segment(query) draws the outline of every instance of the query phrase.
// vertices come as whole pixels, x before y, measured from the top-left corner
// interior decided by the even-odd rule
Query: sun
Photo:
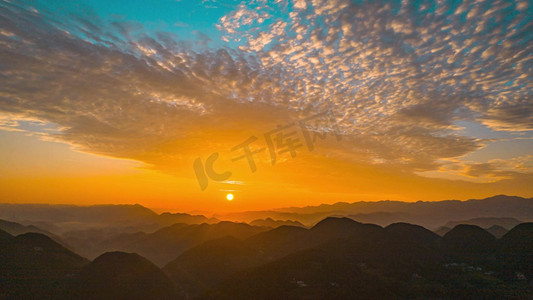
[[[228,193],[226,196],[226,198],[228,201],[232,201],[234,197],[235,196],[231,193]]]

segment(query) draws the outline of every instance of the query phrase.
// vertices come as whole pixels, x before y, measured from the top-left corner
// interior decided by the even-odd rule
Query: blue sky
[[[212,39],[212,46],[227,46],[227,43],[223,43],[220,39],[221,34],[216,25],[221,17],[235,9],[239,5],[240,1],[223,0],[219,1],[208,0],[204,1],[184,0],[160,0],[156,1],[144,0],[134,0],[130,1],[122,0],[113,1],[95,0],[71,1],[67,0],[47,1],[30,1],[29,4],[39,10],[46,10],[60,18],[70,18],[74,15],[96,15],[103,20],[109,22],[132,22],[142,25],[142,32],[150,34],[160,31],[175,33],[179,39],[189,41],[197,40],[200,32]]]

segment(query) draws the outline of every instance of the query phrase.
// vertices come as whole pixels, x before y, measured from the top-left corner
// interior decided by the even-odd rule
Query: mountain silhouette
[[[273,261],[254,267],[247,268],[235,273],[216,287],[205,292],[197,299],[503,299],[507,298],[528,299],[533,295],[527,283],[506,283],[494,275],[500,270],[487,268],[489,272],[485,274],[484,268],[492,263],[491,255],[498,251],[495,238],[487,232],[477,226],[467,225],[456,226],[444,239],[420,226],[402,223],[393,224],[380,231],[368,226],[366,235],[351,228],[362,228],[360,223],[348,220],[331,218],[320,223],[316,230],[320,232],[341,231],[329,240],[306,249],[297,251]],[[473,253],[466,247],[473,247],[473,252],[481,255],[474,262],[481,264],[472,266],[464,263],[464,255]],[[525,226],[517,229],[517,235],[529,234],[530,227]],[[264,232],[248,239],[253,240],[260,236],[268,236],[269,232]],[[528,242],[523,248],[521,243],[516,249],[529,249]],[[312,234],[313,230],[308,230],[308,234]]]
[[[442,241],[445,252],[450,259],[463,262],[471,262],[469,263],[477,262],[484,259],[488,255],[495,253],[497,244],[496,238],[490,233],[478,226],[474,225],[461,224],[455,227],[443,236]]]
[[[498,217],[481,217],[479,218],[475,218],[467,220],[457,221],[452,221],[445,224],[444,226],[452,228],[460,224],[476,225],[483,228],[488,228],[494,225],[497,225],[507,229],[508,230],[514,227],[522,222],[514,218],[504,217],[496,218]]]
[[[499,243],[502,255],[501,258],[508,267],[523,272],[529,281],[533,281],[533,223],[523,223],[518,225],[505,234],[500,240]]]
[[[29,299],[38,296],[41,298],[52,298],[60,292],[63,287],[63,283],[67,278],[75,273],[84,265],[89,261],[72,252],[47,236],[39,233],[27,233],[12,237],[2,230],[0,242],[0,299],[18,299],[25,298]]]
[[[361,240],[365,237],[370,237],[375,234],[382,235],[383,229],[379,226],[359,223],[347,218],[335,218],[331,217],[320,222],[310,229],[292,226],[281,226],[277,228],[259,233],[243,240],[232,237],[227,237],[206,242],[190,249],[182,254],[176,259],[165,266],[164,270],[176,284],[183,285],[190,295],[196,295],[212,287],[223,280],[240,271],[274,260],[303,249],[309,249],[323,243],[341,238],[353,237]]]
[[[510,249],[514,251],[523,252],[533,252],[533,223],[523,223],[518,225],[513,228],[502,237],[500,241],[504,249]]]
[[[150,299],[180,299],[172,283],[160,269],[146,259],[134,253],[114,252],[107,252],[98,257],[93,261],[84,267],[73,279],[64,295],[65,299],[125,299],[132,300],[137,299],[141,300]]]
[[[397,237],[412,243],[419,244],[426,244],[424,245],[432,244],[436,242],[440,239],[438,235],[427,229],[421,226],[405,223],[395,223],[385,227],[385,232],[389,235],[391,239]]]
[[[13,222],[0,219],[0,230],[3,230],[11,235],[16,236],[26,233],[40,233],[45,235],[67,248],[72,250],[73,247],[69,244],[65,242],[57,235],[50,232],[37,227],[33,225],[26,226],[16,222]]]
[[[310,229],[292,226],[283,226],[267,231],[259,233],[244,240],[229,237],[204,243],[185,252],[163,269],[176,284],[186,284],[185,289],[194,295],[213,287],[217,283],[243,270],[281,258],[286,255],[297,252],[303,249],[310,249],[324,243],[344,238],[352,237],[360,242],[370,238],[374,235],[383,236],[383,229],[379,226],[359,223],[347,218],[335,218],[331,217],[320,222]],[[335,246],[335,241],[330,244]]]
[[[103,251],[124,251],[137,253],[153,262],[159,266],[163,266],[177,257],[186,250],[209,240],[230,236],[238,238],[246,238],[260,232],[271,229],[267,227],[252,226],[245,223],[238,223],[224,221],[214,224],[176,224],[162,228],[152,233],[125,234],[113,237],[101,243],[98,247]]]
[[[440,237],[417,226],[411,227],[407,224],[396,224],[387,231],[377,226],[366,226],[351,220],[331,218],[317,224],[316,231],[321,235],[341,230],[339,234],[331,235],[331,239],[310,248],[298,251],[266,264],[241,271],[219,285],[217,289],[206,292],[200,299],[341,299],[394,299],[400,296],[409,297],[409,291],[403,283],[391,288],[391,283],[405,277],[409,278],[416,272],[420,273],[417,262],[433,263],[424,257],[415,259],[413,250],[420,247],[416,245],[410,245],[413,240],[422,243],[434,242]],[[411,238],[400,244],[397,243],[405,232],[410,232]]]
[[[533,198],[527,198],[503,195],[499,195],[482,199],[472,199],[465,201],[454,200],[406,202],[385,200],[372,202],[362,201],[350,203],[342,202],[331,204],[322,204],[318,206],[296,207],[290,207],[267,211],[253,211],[232,213],[217,215],[219,219],[244,221],[248,222],[257,219],[271,218],[296,220],[308,226],[313,224],[329,216],[346,216],[361,222],[371,223],[384,226],[398,222],[403,222],[420,225],[432,229],[443,225],[452,220],[468,220],[476,218],[513,218],[518,220],[533,221]],[[491,224],[483,227],[489,227],[495,224]]]
[[[103,253],[90,262],[47,236],[39,233],[25,233],[16,236],[0,229],[0,299],[247,299],[533,299],[533,293],[529,284],[533,278],[533,223],[519,224],[504,234],[506,228],[495,226],[489,229],[504,235],[499,239],[478,225],[459,224],[441,236],[421,226],[405,222],[391,224],[385,227],[359,222],[347,217],[326,217],[310,228],[284,225],[274,228],[224,221],[213,224],[192,224],[178,223],[149,232],[124,232],[116,227],[102,227],[77,231],[80,244],[102,233],[105,237],[96,240],[86,247]],[[3,223],[22,230],[28,229],[26,225]],[[69,231],[68,235],[71,240],[76,239],[75,231]],[[490,224],[493,218],[482,218]]]
[[[295,251],[306,247],[305,238],[309,235],[309,230],[301,227],[283,225],[274,229],[256,234],[245,240],[248,246],[263,253],[266,260],[273,260],[281,257]]]
[[[15,236],[26,233],[31,232],[41,233],[49,236],[52,234],[48,232],[37,227],[32,225],[28,226],[23,225],[16,222],[14,222],[3,220],[0,219],[0,230],[3,230]]]
[[[328,217],[318,223],[309,230],[313,233],[313,237],[316,238],[322,236],[326,237],[328,239],[345,237],[358,234],[381,234],[383,229],[383,228],[377,225],[373,224],[365,224],[357,222],[349,218],[344,217],[342,218]]]
[[[259,252],[247,246],[245,242],[233,237],[226,237],[209,241],[188,250],[183,253],[177,258],[165,266],[163,269],[175,283],[180,285],[187,291],[189,295],[196,295],[208,289],[213,287],[236,272],[249,267],[258,265],[264,261]]]

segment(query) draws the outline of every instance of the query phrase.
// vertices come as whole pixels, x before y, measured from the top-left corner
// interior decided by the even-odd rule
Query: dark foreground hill
[[[223,238],[209,241],[193,248],[181,254],[178,258],[171,262],[163,269],[176,284],[186,291],[189,296],[197,295],[225,280],[238,271],[254,266],[257,266],[266,261],[260,252],[243,241],[233,237],[225,237]]]
[[[455,226],[444,239],[420,226],[404,223],[394,223],[385,228],[374,225],[362,224],[346,218],[327,218],[310,229],[286,226],[263,232],[243,240],[228,238],[211,241],[188,250],[163,269],[175,283],[183,288],[189,296],[204,299],[417,299],[495,298],[514,295],[519,299],[528,299],[533,293],[528,285],[532,278],[519,279],[524,270],[518,264],[510,269],[511,278],[505,278],[504,273],[508,271],[503,263],[498,263],[497,255],[502,255],[500,262],[518,257],[518,262],[524,259],[515,253],[527,253],[528,245],[518,244],[510,257],[500,251],[501,245],[492,235],[477,226],[463,225]]]
[[[479,227],[474,228],[461,226],[456,227],[446,239],[440,237],[422,227],[408,224],[394,224],[382,230],[382,234],[366,234],[362,232],[342,237],[335,237],[315,247],[298,251],[276,260],[254,267],[243,269],[197,298],[202,299],[533,299],[533,287],[530,283],[533,279],[529,273],[523,277],[523,267],[518,265],[511,267],[513,276],[507,279],[502,273],[506,269],[494,263],[494,257],[500,253],[502,261],[507,259],[528,262],[530,242],[519,242],[518,236],[524,237],[530,234],[530,228],[524,224],[515,231],[513,250],[506,248],[513,255],[509,256],[499,251],[505,241],[498,245],[496,239]],[[475,252],[479,255],[474,260],[468,261]],[[473,249],[464,249],[469,245]]]
[[[211,241],[195,247],[187,251],[163,268],[172,280],[186,290],[189,296],[196,296],[228,279],[232,275],[244,270],[278,260],[287,255],[306,249],[311,249],[327,242],[354,236],[364,237],[370,239],[380,237],[385,234],[384,229],[376,225],[364,224],[345,218],[326,218],[310,229],[292,226],[281,226],[275,229],[257,234],[244,240],[233,238],[227,238]]]
[[[182,299],[181,293],[159,268],[144,258],[136,254],[119,252],[105,253],[91,262],[70,251],[47,236],[37,233],[25,233],[15,237],[4,231],[0,231],[0,299],[99,299]]]
[[[450,260],[474,263],[480,261],[485,260],[496,252],[497,242],[496,238],[488,232],[478,226],[462,224],[456,226],[442,237],[444,252]]]
[[[326,218],[310,229],[292,226],[281,226],[275,229],[255,235],[247,239],[241,240],[232,237],[213,240],[192,248],[179,256],[173,261],[166,265],[163,269],[175,283],[179,285],[191,295],[197,295],[221,282],[237,272],[248,268],[274,261],[294,252],[315,247],[321,244],[332,240],[354,236],[368,237],[375,236],[380,236],[384,233],[382,228],[376,225],[359,223],[347,218]]]
[[[502,261],[506,268],[507,274],[513,275],[514,270],[518,270],[524,274],[528,280],[533,280],[533,223],[524,223],[518,225],[502,237],[500,241],[499,257]]]
[[[128,299],[134,300],[157,299],[165,300],[170,299],[178,299],[179,297],[173,285],[163,272],[157,267],[146,259],[134,253],[114,252],[108,252],[98,257],[94,261],[87,265],[77,274],[73,277],[63,295],[63,299],[99,299],[103,300]]]
[[[384,228],[376,225],[359,223],[348,218],[330,218],[323,220],[310,229],[291,226],[283,226],[254,234],[251,228],[223,222],[222,227],[201,226],[202,230],[187,225],[165,228],[169,233],[184,230],[199,243],[180,254],[162,270],[148,260],[134,253],[114,252],[103,254],[90,263],[42,234],[28,233],[16,237],[0,230],[0,299],[7,299],[533,299],[533,223],[520,224],[498,239],[480,227],[472,225],[456,225],[443,238],[421,226],[404,223],[394,223]],[[231,236],[245,232],[242,237]]]
[[[0,231],[0,299],[52,299],[57,298],[58,294],[64,287],[64,282],[71,276],[80,270],[88,261],[62,246],[45,235],[37,233],[26,233],[14,237],[3,231]]]

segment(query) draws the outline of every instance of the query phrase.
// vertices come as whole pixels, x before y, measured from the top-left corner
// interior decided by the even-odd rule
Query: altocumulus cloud
[[[459,134],[455,121],[466,120],[479,122],[493,129],[514,132],[533,130],[533,43],[532,10],[528,2],[488,1],[385,1],[297,0],[293,3],[258,1],[236,6],[234,11],[222,17],[217,25],[228,46],[219,49],[194,47],[169,33],[145,34],[140,24],[104,21],[93,15],[73,16],[68,19],[60,19],[25,5],[3,1],[0,5],[0,110],[9,126],[18,120],[39,120],[57,125],[60,131],[49,135],[89,152],[139,160],[160,169],[176,171],[175,166],[191,161],[199,148],[216,151],[221,142],[212,137],[225,132],[242,132],[243,123],[253,130],[331,110],[344,137],[344,143],[328,145],[330,152],[350,161],[395,165],[412,172],[441,169],[444,159],[462,165],[458,158],[483,147],[489,141]],[[501,163],[463,166],[468,177],[492,172],[506,178],[518,172],[531,172],[526,168],[502,171],[498,167]],[[331,131],[325,127],[316,131]]]

